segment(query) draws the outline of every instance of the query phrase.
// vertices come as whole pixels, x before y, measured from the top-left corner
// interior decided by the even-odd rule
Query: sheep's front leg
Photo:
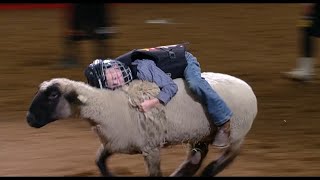
[[[156,148],[151,150],[147,152],[145,152],[143,153],[144,159],[148,169],[149,176],[162,176],[162,174],[160,166],[160,149],[158,148]]]
[[[106,148],[105,148],[103,144],[102,143],[97,152],[96,159],[96,164],[98,167],[102,176],[112,176],[112,175],[108,168],[107,167],[106,162],[107,158],[111,156],[112,154],[113,153],[109,153]]]

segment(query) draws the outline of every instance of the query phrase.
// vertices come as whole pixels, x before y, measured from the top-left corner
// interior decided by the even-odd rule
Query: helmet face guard
[[[130,68],[123,64],[122,62],[115,60],[113,60],[109,59],[105,60],[98,59],[93,61],[85,70],[85,75],[89,84],[90,85],[101,89],[105,88],[114,89],[114,88],[108,86],[107,79],[106,80],[107,77],[104,71],[110,68],[114,68],[120,70],[122,74],[123,80],[123,84],[122,84],[117,87],[127,84],[132,81],[132,74]]]

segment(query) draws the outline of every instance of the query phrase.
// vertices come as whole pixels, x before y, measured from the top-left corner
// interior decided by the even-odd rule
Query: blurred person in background
[[[204,78],[201,77],[201,69],[196,57],[186,50],[185,46],[181,44],[176,45],[162,46],[151,48],[135,49],[124,54],[114,59],[103,60],[99,59],[94,60],[85,70],[85,75],[89,84],[94,87],[101,88],[115,89],[129,83],[134,79],[138,79],[153,82],[159,86],[160,92],[157,98],[146,100],[140,104],[139,109],[140,111],[145,112],[161,103],[161,104],[166,105],[179,89],[172,79],[179,78],[184,78],[189,88],[207,108],[210,117],[212,121],[217,127],[217,133],[212,145],[223,148],[230,146],[230,119],[233,113],[222,99]]]
[[[63,45],[63,56],[60,62],[59,67],[66,68],[71,67],[78,66],[80,62],[79,56],[80,52],[80,41],[88,40],[92,40],[93,42],[94,55],[97,59],[101,58],[105,58],[110,55],[110,47],[108,47],[106,40],[112,35],[113,31],[111,20],[110,5],[112,4],[106,3],[75,3],[73,4],[68,4],[66,11],[66,24],[67,28],[63,38],[64,38]]]
[[[303,13],[298,25],[301,34],[301,38],[299,42],[299,48],[301,51],[300,57],[297,58],[296,67],[291,71],[284,73],[285,77],[289,78],[293,80],[303,81],[307,81],[312,80],[315,74],[314,70],[315,58],[315,41],[314,37],[320,37],[320,3],[304,3],[303,6]]]

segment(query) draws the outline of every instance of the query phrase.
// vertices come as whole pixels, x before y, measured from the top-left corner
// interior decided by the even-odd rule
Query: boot
[[[217,129],[217,132],[213,143],[212,145],[222,148],[225,148],[229,146],[230,144],[230,120],[228,121],[221,126],[220,125]]]
[[[295,80],[302,81],[307,81],[312,79],[315,74],[314,73],[314,58],[308,57],[302,57],[297,60],[297,68],[293,69],[292,71],[286,72],[284,73],[285,77]]]

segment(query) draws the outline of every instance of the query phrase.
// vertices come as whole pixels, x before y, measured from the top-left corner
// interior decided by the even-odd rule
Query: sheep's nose
[[[30,123],[34,122],[35,118],[35,117],[32,113],[28,112],[26,118],[28,123]]]

